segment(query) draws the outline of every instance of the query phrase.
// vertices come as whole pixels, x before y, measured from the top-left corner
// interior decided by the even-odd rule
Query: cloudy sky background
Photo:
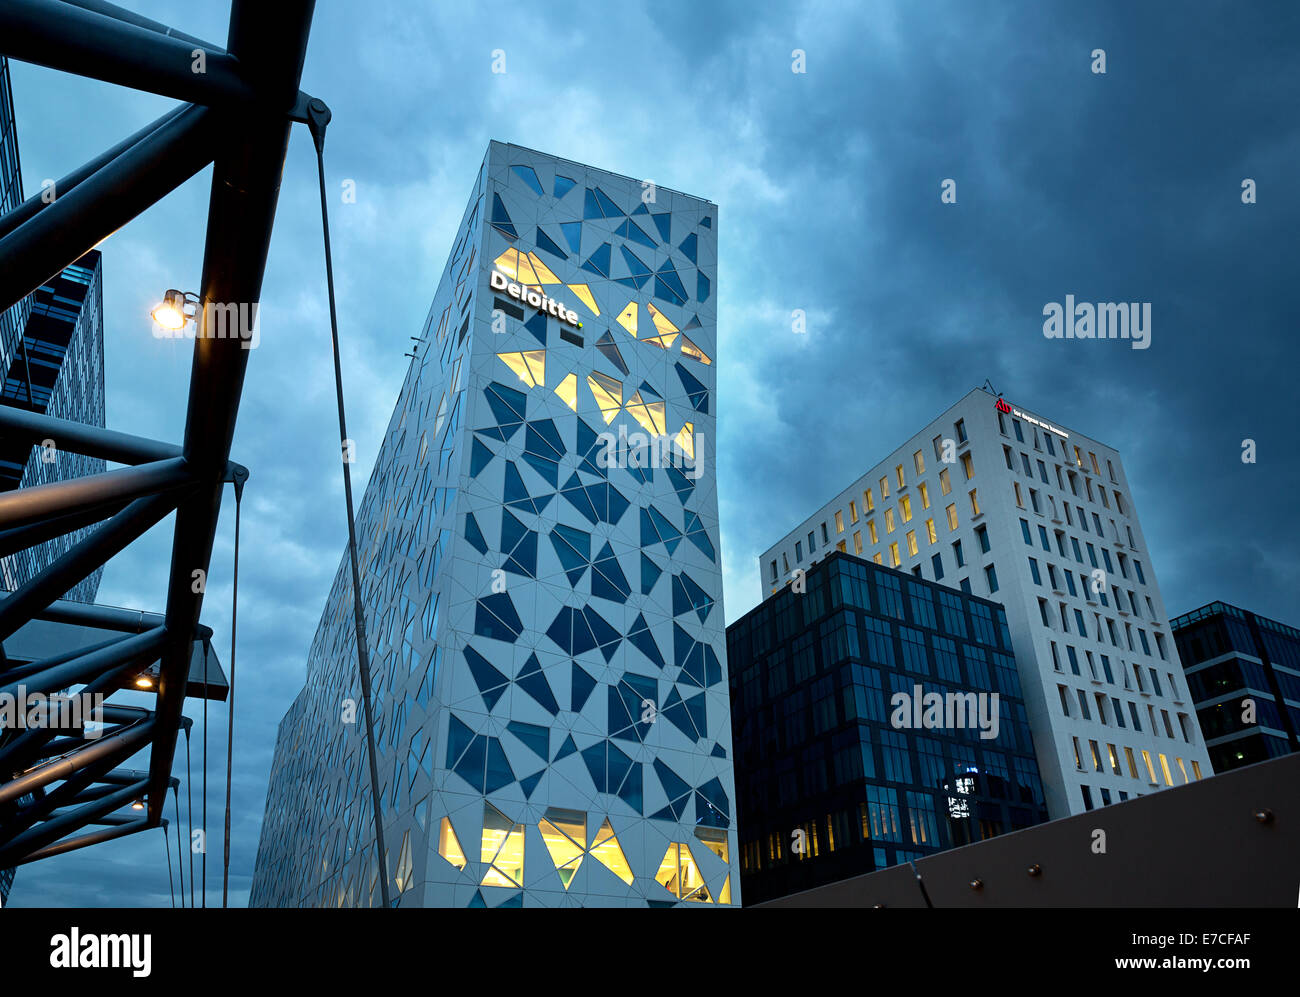
[[[756,7],[748,2],[495,5],[375,0],[318,5],[302,87],[333,108],[326,151],[349,422],[365,483],[405,371],[409,336],[419,332],[488,140],[509,141],[709,198],[719,204],[719,461],[726,620],[735,620],[759,601],[758,554],[822,502],[986,377],[1018,405],[1113,445],[1122,453],[1167,608],[1177,614],[1221,598],[1297,625],[1296,460],[1294,293],[1296,264],[1300,7],[1287,3],[1116,3],[806,3]],[[251,359],[232,456],[252,469],[243,509],[231,902],[247,901],[277,722],[303,683],[305,656],[345,540],[314,155],[307,131],[293,133],[263,296],[261,345]],[[115,429],[180,442],[192,343],[153,339],[147,313],[165,287],[197,287],[211,172],[207,170],[104,244],[108,424]],[[11,65],[25,190],[29,195],[165,111],[173,102],[17,63]],[[161,830],[21,868],[11,901],[16,906],[170,905]],[[1071,293],[1080,301],[1151,301],[1153,345],[1044,339],[1042,307]],[[98,598],[108,604],[161,610],[171,535],[170,519],[109,565]],[[228,663],[234,504],[224,508],[203,615]],[[131,8],[221,46],[226,36],[226,4],[136,0]],[[210,902],[218,903],[226,707],[213,706],[209,731]],[[196,723],[193,750],[197,812],[202,726]],[[944,178],[957,180],[957,204],[939,203]],[[1257,181],[1258,204],[1241,204],[1241,181]],[[1107,74],[1091,73],[1092,49],[1106,50]],[[791,332],[792,310],[808,313],[807,335]],[[1241,463],[1245,438],[1257,441],[1258,464]],[[791,72],[792,49],[806,51],[806,74]],[[344,179],[356,181],[356,204],[338,198]],[[505,50],[507,72],[492,73],[493,49]]]

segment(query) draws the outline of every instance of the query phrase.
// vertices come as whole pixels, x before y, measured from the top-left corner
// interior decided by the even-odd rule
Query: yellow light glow
[[[441,821],[438,849],[439,855],[456,868],[463,869],[467,862],[449,818],[443,817]]]
[[[137,678],[135,683],[138,688],[144,689],[153,688],[153,681],[148,675],[142,675]]]
[[[186,325],[187,319],[181,310],[169,303],[165,302],[156,307],[151,313],[153,320],[162,328],[173,331],[181,329]]]
[[[622,383],[613,378],[598,372],[594,372],[587,376],[587,382],[599,408],[606,424],[610,424],[622,405]]]
[[[637,338],[638,318],[638,309],[636,301],[631,301],[619,315],[616,320],[633,338]]]
[[[601,314],[599,309],[595,302],[588,284],[569,284],[568,287],[596,317]]]
[[[528,351],[496,354],[528,387],[535,387],[544,384],[545,350]]]
[[[658,436],[665,435],[665,412],[666,406],[664,401],[648,402],[643,400],[638,389],[625,407],[629,414],[644,428],[650,433]]]
[[[686,422],[675,438],[675,442],[687,459],[694,460],[695,456],[694,430],[693,423]]]
[[[681,337],[682,341],[682,353],[693,358],[702,363],[707,365],[711,365],[711,359],[697,346],[688,337],[683,334]]]
[[[610,821],[606,818],[597,834],[589,851],[591,856],[604,865],[627,884],[631,884],[634,878],[620,845],[614,834]]]
[[[564,377],[554,391],[569,408],[576,412],[577,408],[577,374],[571,373]]]

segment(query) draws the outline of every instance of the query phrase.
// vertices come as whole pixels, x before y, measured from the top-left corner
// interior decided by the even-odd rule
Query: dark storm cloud
[[[326,151],[331,193],[355,180],[357,203],[331,206],[350,424],[365,481],[404,373],[409,335],[418,333],[488,139],[510,141],[708,197],[719,203],[719,469],[728,620],[745,613],[760,596],[755,557],[819,504],[986,377],[1018,404],[1114,445],[1123,454],[1169,612],[1182,612],[1219,597],[1295,623],[1296,531],[1289,527],[1298,475],[1289,456],[1297,349],[1284,323],[1296,270],[1292,242],[1299,221],[1291,176],[1300,146],[1295,117],[1297,15],[1289,5],[973,4],[596,4],[499,7],[391,2],[319,5],[303,85],[334,110]],[[277,722],[302,685],[306,652],[341,553],[344,534],[314,160],[305,131],[292,139],[263,296],[262,344],[250,360],[233,455],[253,471],[243,505],[231,898],[244,902],[251,878]],[[190,345],[152,339],[146,313],[161,289],[197,285],[210,174],[202,174],[104,245],[108,424],[131,433],[181,438]],[[170,102],[15,64],[12,77],[28,193],[165,111]],[[161,831],[20,869],[14,904],[93,905],[170,903]],[[1086,301],[1151,301],[1153,345],[1045,340],[1042,307],[1071,293]],[[165,589],[170,530],[155,530],[108,568],[100,601],[158,609]],[[233,503],[226,503],[203,617],[228,665]],[[220,820],[226,708],[210,708],[209,880],[219,901]],[[137,3],[139,12],[219,43],[226,37],[224,4]],[[1240,204],[1242,178],[1258,181],[1259,204]],[[1240,463],[1242,439],[1258,441],[1259,464]],[[1107,50],[1107,74],[1090,73],[1092,49]],[[939,203],[944,178],[957,181],[957,204]],[[791,332],[792,310],[807,312],[807,335]],[[792,50],[805,51],[807,73],[791,73]],[[491,73],[494,50],[505,52],[507,72]]]

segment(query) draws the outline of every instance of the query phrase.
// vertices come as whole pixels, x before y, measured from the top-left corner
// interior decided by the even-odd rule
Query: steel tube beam
[[[0,557],[7,557],[52,539],[69,534],[107,519],[119,513],[129,503],[129,499],[119,499],[111,502],[95,504],[77,512],[10,529],[0,530]]]
[[[53,189],[56,198],[68,192],[163,125],[177,117],[188,105],[181,104],[75,170],[58,180]],[[6,213],[0,216],[0,239],[46,207],[50,202],[41,195],[47,192],[41,191]]]
[[[206,167],[212,160],[214,145],[210,109],[191,106],[161,126],[0,240],[0,311],[13,305],[126,223]],[[14,4],[25,5],[35,0],[8,0],[0,8],[0,38],[4,38],[5,21]]]
[[[56,841],[63,836],[84,826],[90,821],[114,811],[138,798],[145,788],[145,780],[122,788],[100,800],[87,804],[58,818],[49,819],[18,834],[0,848],[0,867],[13,864],[22,856]]]
[[[243,78],[238,60],[221,50],[204,51],[204,72],[194,71],[195,44],[109,15],[52,0],[6,0],[0,11],[0,32],[6,54],[15,59],[74,74],[201,104],[250,104],[256,95]]]
[[[168,643],[167,627],[159,627],[142,634],[130,636],[108,647],[85,654],[17,681],[10,681],[0,687],[0,696],[9,695],[17,697],[23,688],[30,694],[36,692],[47,694],[96,678],[105,672],[153,660]]]
[[[315,0],[283,0],[274,4],[233,0],[227,50],[240,61],[243,73],[258,92],[257,113],[242,117],[230,143],[222,145],[215,161],[200,296],[201,302],[254,303],[259,301],[291,122],[287,116],[297,98]],[[169,775],[176,743],[176,731],[186,693],[191,640],[202,606],[203,594],[191,591],[191,571],[209,566],[222,495],[222,476],[228,460],[249,353],[237,339],[204,336],[209,315],[205,314],[194,351],[183,448],[194,474],[206,483],[177,508],[166,615],[172,638],[162,657],[157,706],[159,730],[150,761],[149,818],[156,823],[162,816],[164,779]]]
[[[8,439],[24,439],[32,445],[38,445],[48,439],[53,440],[57,449],[103,459],[115,463],[136,465],[169,460],[182,456],[182,447],[99,427],[82,424],[9,406],[0,406],[0,429]],[[9,215],[0,220],[1,227]]]
[[[164,495],[138,499],[23,585],[0,604],[0,640],[9,637],[28,619],[37,614],[88,574],[127,546],[168,514],[175,507],[171,497]],[[192,625],[187,632],[193,633]]]
[[[130,500],[179,488],[191,482],[185,458],[179,457],[168,460],[98,473],[0,493],[0,527],[13,528],[68,514],[72,514],[118,500]]]
[[[57,781],[71,779],[77,772],[108,759],[114,764],[135,753],[152,734],[156,721],[152,719],[118,734],[111,735],[69,757],[36,768],[0,786],[0,804],[10,803],[26,795]]]
[[[12,862],[12,866],[22,865],[89,846],[124,837],[157,826],[150,823],[147,817],[142,817],[116,827],[112,827],[56,842],[28,853]],[[166,821],[161,822],[165,827]]]
[[[199,38],[176,30],[164,24],[103,0],[62,0],[62,2],[90,11],[114,18],[170,37],[179,39],[191,45],[203,48],[207,53],[218,52],[223,50]]]
[[[0,671],[0,678],[7,682],[12,682],[50,667],[70,661],[85,654],[105,648],[118,643],[125,638],[121,637],[114,637],[97,643],[68,651],[46,658],[11,667]]]

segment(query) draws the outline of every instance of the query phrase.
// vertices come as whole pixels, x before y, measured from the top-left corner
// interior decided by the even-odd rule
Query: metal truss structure
[[[123,225],[211,164],[213,173],[183,442],[173,445],[0,406],[0,435],[37,446],[49,439],[60,449],[126,465],[103,473],[0,494],[0,557],[93,525],[84,539],[0,602],[0,695],[54,694],[75,687],[92,694],[134,687],[147,670],[156,699],[152,709],[110,705],[104,708],[102,733],[46,729],[0,730],[0,869],[163,825],[163,809],[187,697],[226,698],[225,683],[210,651],[211,630],[199,623],[204,593],[193,582],[195,571],[208,572],[225,484],[241,489],[248,472],[229,458],[249,352],[244,341],[208,328],[220,311],[207,304],[258,303],[291,125],[308,120],[309,97],[298,90],[315,0],[233,0],[225,50],[100,0],[6,0],[0,7],[0,51],[14,59],[178,99],[184,103],[60,180],[52,202],[36,196],[0,218],[0,312],[10,307]],[[175,517],[165,612],[153,615],[63,602],[61,594],[173,512]],[[151,750],[146,772],[116,768],[146,747]],[[133,803],[139,816],[114,812]],[[93,823],[100,829],[71,837]]]

